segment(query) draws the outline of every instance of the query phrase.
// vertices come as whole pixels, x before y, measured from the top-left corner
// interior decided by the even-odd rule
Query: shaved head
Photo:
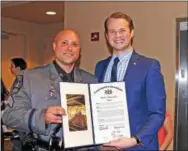
[[[53,43],[53,47],[55,55],[56,62],[65,70],[68,69],[72,70],[77,60],[79,59],[80,55],[80,38],[78,34],[72,29],[64,29],[57,33],[57,35],[56,35]]]
[[[65,29],[64,29],[57,33],[55,37],[55,40],[53,41],[56,41],[62,37],[64,35],[74,35],[76,38],[77,36],[77,38],[80,42],[80,38],[79,35],[76,33],[77,32],[72,29],[67,29],[69,28]]]

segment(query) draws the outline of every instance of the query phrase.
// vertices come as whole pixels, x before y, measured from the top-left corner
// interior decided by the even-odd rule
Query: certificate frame
[[[60,82],[60,90],[61,104],[67,113],[67,116],[63,116],[63,121],[62,125],[64,138],[64,147],[69,148],[85,146],[90,146],[103,144],[115,139],[122,137],[130,137],[130,128],[128,111],[126,93],[125,82],[114,82],[102,83],[88,84],[78,83]],[[82,136],[82,139],[79,138]],[[110,116],[107,114],[111,114]]]

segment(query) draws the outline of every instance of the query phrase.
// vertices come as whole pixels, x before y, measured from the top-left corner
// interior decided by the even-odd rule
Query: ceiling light
[[[57,13],[54,11],[47,11],[46,14],[49,15],[55,15]]]

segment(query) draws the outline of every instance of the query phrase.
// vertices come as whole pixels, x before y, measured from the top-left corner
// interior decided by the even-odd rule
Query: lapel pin
[[[136,65],[136,62],[134,62],[133,65]]]

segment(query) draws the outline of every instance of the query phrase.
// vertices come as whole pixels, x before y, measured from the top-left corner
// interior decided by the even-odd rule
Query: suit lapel
[[[105,74],[109,63],[112,57],[111,56],[107,58],[104,62],[102,67],[100,68],[102,69],[98,69],[102,71],[101,72],[99,79],[99,82],[103,82],[104,80]]]
[[[127,76],[130,72],[131,70],[135,68],[138,60],[139,60],[140,56],[134,51],[133,51],[132,55],[128,64],[128,65],[125,75],[124,80],[126,80]]]

